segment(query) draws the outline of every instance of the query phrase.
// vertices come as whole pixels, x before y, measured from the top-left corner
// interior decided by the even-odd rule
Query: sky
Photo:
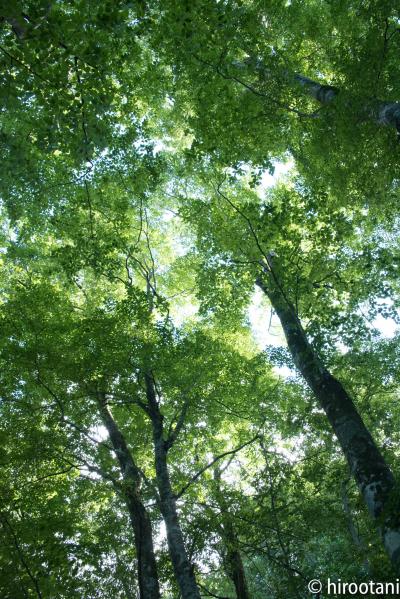
[[[253,337],[259,350],[263,351],[267,346],[286,346],[284,334],[278,318],[275,314],[271,313],[271,308],[265,296],[259,288],[255,288],[248,311],[248,317]],[[261,183],[256,190],[261,199],[265,196],[266,191],[282,180],[294,167],[294,160],[290,159],[285,162],[273,161],[274,174],[265,171],[261,179]],[[384,318],[380,313],[369,325],[378,330],[383,338],[392,338],[397,332],[398,326],[392,318]],[[185,305],[180,305],[178,310],[173,315],[175,323],[178,327],[187,319],[195,315],[199,307],[189,301]],[[277,373],[285,377],[292,376],[294,371],[285,366],[273,368]],[[349,350],[346,346],[339,344],[338,350],[344,352]],[[381,303],[388,303],[383,297]]]
[[[271,309],[261,290],[257,288],[253,295],[251,303],[248,311],[248,315],[253,336],[260,350],[264,350],[266,346],[286,346],[284,334],[278,318],[275,314],[271,314]],[[278,181],[283,179],[295,165],[291,159],[285,162],[274,162],[275,171],[272,176],[268,171],[263,174],[260,185],[257,190],[260,197],[263,197],[267,189],[273,187]],[[390,339],[395,335],[399,328],[395,321],[391,318],[384,318],[380,313],[369,325],[378,330],[382,337]],[[287,367],[274,368],[276,372],[285,377],[293,375],[293,371]],[[337,348],[345,352],[348,348],[344,346]],[[382,298],[381,303],[387,303],[386,299]]]

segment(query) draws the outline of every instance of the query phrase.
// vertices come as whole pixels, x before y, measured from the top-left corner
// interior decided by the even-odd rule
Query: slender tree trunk
[[[363,560],[363,563],[365,571],[368,576],[371,576],[371,568],[369,562],[365,545],[362,538],[359,534],[356,527],[354,520],[347,493],[347,484],[348,480],[342,482],[342,502],[348,525],[348,529],[354,544]]]
[[[136,551],[138,567],[138,578],[140,599],[160,599],[160,591],[153,543],[151,522],[149,516],[140,496],[141,475],[133,459],[132,455],[120,430],[107,406],[104,395],[98,398],[98,407],[100,416],[104,425],[107,429],[110,440],[118,460],[124,484],[124,495],[134,533]]]
[[[299,319],[293,306],[286,297],[275,274],[275,266],[270,264],[270,272],[257,280],[258,286],[266,293],[281,322],[289,348],[295,364],[316,396],[328,419],[336,435],[370,514],[378,526],[387,552],[397,571],[400,566],[400,528],[398,524],[398,505],[392,505],[395,499],[393,475],[358,412],[351,398],[342,385],[324,366],[308,341]]]
[[[221,472],[217,467],[214,471],[214,477],[216,492],[216,501],[220,509],[222,526],[221,535],[226,552],[225,560],[225,567],[227,574],[231,579],[234,585],[237,599],[250,599],[244,567],[239,548],[239,544],[235,529],[232,521],[232,517],[221,487]]]
[[[176,579],[183,599],[200,599],[200,593],[195,578],[192,566],[187,555],[182,532],[176,507],[176,502],[169,476],[167,458],[169,446],[168,441],[164,439],[163,416],[160,412],[156,396],[154,382],[150,374],[145,374],[146,392],[150,416],[153,427],[153,437],[155,452],[155,462],[157,483],[160,500],[160,508],[166,527],[168,546],[171,559]]]

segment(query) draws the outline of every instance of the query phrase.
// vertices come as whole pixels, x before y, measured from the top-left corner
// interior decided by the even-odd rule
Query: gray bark
[[[163,416],[160,412],[156,396],[154,382],[150,374],[145,374],[146,391],[149,413],[153,427],[153,438],[155,453],[155,461],[157,485],[160,499],[160,508],[166,527],[168,547],[176,579],[183,599],[200,599],[200,593],[195,578],[192,565],[190,563],[185,546],[176,506],[176,500],[171,485],[168,468],[167,455],[172,441],[164,439]]]
[[[356,408],[350,396],[339,381],[326,369],[310,344],[294,308],[285,295],[276,276],[275,269],[270,265],[269,272],[257,280],[258,286],[265,292],[280,320],[294,363],[314,393],[326,415],[336,435],[369,512],[380,531],[385,548],[396,570],[400,570],[400,528],[397,523],[396,513],[399,506],[394,506],[394,479],[390,470]]]
[[[134,534],[138,568],[138,580],[140,599],[160,599],[160,593],[157,569],[154,551],[151,522],[149,516],[140,496],[141,477],[140,472],[133,459],[132,455],[120,430],[107,406],[104,395],[98,397],[97,403],[101,419],[108,432],[110,440],[117,457],[124,484],[124,496]]]
[[[335,87],[327,85],[320,84],[304,76],[298,74],[294,74],[293,80],[305,89],[309,95],[310,95],[316,100],[324,104],[332,101],[339,94],[339,89]]]
[[[393,127],[400,133],[400,103],[372,98],[366,98],[364,102],[357,102],[357,116],[363,119],[370,119],[379,125],[383,125]],[[282,71],[279,76],[290,86],[296,85],[303,88],[307,94],[323,105],[331,103],[341,93],[345,93],[345,90],[341,90],[334,86],[322,84],[303,75],[286,71]],[[261,60],[249,58],[243,62],[234,62],[235,66],[241,68],[253,68],[259,75],[261,79],[266,80],[273,78],[274,74],[267,69]],[[347,106],[349,111],[351,111],[351,101],[350,97]]]
[[[374,99],[368,99],[361,107],[361,112],[360,116],[371,119],[380,125],[390,126],[395,127],[400,133],[400,103],[396,102],[390,102]],[[322,104],[327,104],[333,101],[338,95],[340,90],[336,87],[328,85],[321,84],[299,74],[294,74],[293,80],[301,86],[316,100]]]

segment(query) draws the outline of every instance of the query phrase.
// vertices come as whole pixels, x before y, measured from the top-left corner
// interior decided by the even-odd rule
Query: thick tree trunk
[[[275,275],[272,271],[256,281],[258,286],[266,293],[281,322],[289,348],[295,364],[313,391],[325,413],[337,437],[369,512],[379,528],[387,552],[397,571],[400,566],[400,528],[398,524],[398,506],[393,505],[394,497],[394,479],[390,470],[358,412],[351,398],[342,385],[324,366],[309,343],[293,306],[287,299]]]
[[[230,576],[234,584],[237,599],[250,599],[242,558],[240,553],[238,549],[228,549],[227,556],[227,564],[229,568]],[[229,530],[227,530],[227,534],[229,534]],[[231,541],[234,542],[234,539]]]
[[[386,102],[381,100],[369,99],[361,107],[361,116],[374,120],[377,124],[391,126],[396,128],[400,133],[400,103],[396,102]],[[322,104],[328,104],[338,96],[340,90],[334,86],[324,85],[314,81],[302,75],[296,74],[293,77],[294,81],[301,85],[313,98]]]
[[[400,103],[370,98],[365,98],[365,102],[357,102],[357,116],[364,119],[369,119],[380,125],[395,127],[400,134]],[[334,86],[322,84],[303,75],[283,70],[280,74],[281,78],[291,86],[298,85],[302,87],[306,93],[322,104],[328,104],[334,100],[340,93],[345,93],[345,90],[341,90]],[[260,59],[249,58],[243,62],[235,62],[234,65],[240,68],[253,68],[259,75],[261,79],[266,80],[273,78],[275,74],[268,70]],[[347,105],[350,112],[352,109],[352,103],[350,98]]]
[[[222,522],[221,537],[226,551],[226,555],[224,560],[226,573],[231,579],[234,585],[237,599],[250,599],[245,573],[244,567],[240,552],[238,539],[236,533],[225,497],[221,488],[221,472],[217,467],[214,471],[214,478],[216,490],[216,501],[221,512],[221,524]]]
[[[117,457],[124,483],[124,495],[134,533],[136,551],[138,566],[138,579],[140,599],[160,599],[160,593],[156,563],[153,544],[151,522],[149,516],[140,496],[140,490],[141,476],[123,436],[106,404],[105,396],[98,398],[98,408],[101,419],[108,432],[110,440]]]
[[[160,508],[166,527],[168,547],[176,579],[183,599],[200,599],[200,593],[195,578],[193,570],[187,555],[182,532],[176,507],[176,502],[169,476],[167,458],[169,444],[164,438],[163,417],[159,409],[152,377],[146,374],[145,379],[148,404],[153,427],[153,437],[155,452],[155,461],[157,484],[160,500]]]

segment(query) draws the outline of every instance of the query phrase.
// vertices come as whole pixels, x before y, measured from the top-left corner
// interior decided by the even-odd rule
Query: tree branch
[[[184,424],[189,405],[189,399],[187,398],[184,403],[179,417],[174,430],[170,432],[166,441],[166,449],[167,451],[172,447],[176,440]]]
[[[186,491],[205,471],[213,466],[217,462],[221,459],[229,455],[235,454],[247,446],[259,439],[259,432],[253,438],[234,449],[225,452],[217,456],[210,462],[194,475],[182,489],[175,496],[176,499],[179,499]]]
[[[233,599],[233,598],[226,596],[221,596],[216,594],[212,592],[206,587],[199,582],[197,582],[198,586],[203,590],[204,590],[207,596],[213,597],[216,599]]]
[[[22,564],[33,584],[35,589],[36,594],[39,599],[43,599],[37,579],[33,574],[30,569],[28,564],[25,559],[24,555],[20,546],[16,535],[12,527],[7,518],[4,514],[0,514],[0,519],[3,523],[3,526],[7,526],[8,530],[9,530],[13,540],[14,545],[16,549],[20,560]]]

